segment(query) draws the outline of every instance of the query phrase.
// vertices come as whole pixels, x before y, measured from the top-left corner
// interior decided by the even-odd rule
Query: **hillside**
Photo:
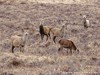
[[[46,4],[40,3],[14,3],[10,3],[12,2],[5,3],[1,2],[0,7],[0,75],[100,75],[100,15],[100,6],[98,1],[96,4],[60,4],[56,4],[44,3]],[[60,28],[62,24],[66,24],[65,31],[66,36],[65,34],[64,38],[69,39],[73,41],[80,52],[79,53],[75,52],[71,55],[70,53],[67,53],[67,49],[63,49],[61,52],[57,52],[59,47],[58,43],[54,44],[52,41],[52,39],[45,42],[46,38],[45,37],[42,43],[39,33],[39,28],[40,24],[42,24],[48,26],[56,27]],[[20,35],[20,37],[23,33],[23,28],[24,30],[28,30],[30,34],[26,44],[24,53],[20,52],[18,47],[15,49],[15,53],[11,53],[11,48],[10,39],[11,35]],[[81,14],[86,14],[88,19],[90,20],[91,25],[88,29],[84,29],[84,28],[82,24],[82,18]],[[61,38],[57,38],[56,41],[57,41]],[[63,21],[61,22],[58,21]]]

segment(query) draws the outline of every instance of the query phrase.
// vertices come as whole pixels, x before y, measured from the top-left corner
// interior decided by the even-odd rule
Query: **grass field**
[[[52,4],[46,3],[48,4],[37,3],[39,4],[33,3],[2,3],[1,1],[0,8],[0,75],[100,75],[100,15],[100,6],[99,2],[98,2],[94,4]],[[42,24],[48,26],[56,27],[60,28],[63,23],[67,23],[66,24],[65,30],[66,29],[64,38],[72,40],[80,51],[79,54],[75,53],[71,54],[73,55],[67,53],[67,49],[63,49],[63,51],[59,52],[58,51],[59,46],[58,43],[54,44],[51,38],[47,42],[45,39],[47,38],[44,38],[43,42],[41,42],[41,39],[39,33],[39,25]],[[29,39],[27,40],[27,44],[26,44],[24,53],[20,52],[18,47],[15,49],[15,53],[11,53],[11,51],[10,46],[11,48],[10,39],[11,35],[17,34],[18,35],[22,35],[23,33],[22,29],[28,29],[29,33],[30,31]],[[79,14],[86,14],[88,19],[90,20],[91,25],[88,29],[84,29],[83,25],[82,24],[82,16]],[[65,22],[58,22],[59,20],[63,20]],[[61,38],[57,38],[56,41],[57,41]]]

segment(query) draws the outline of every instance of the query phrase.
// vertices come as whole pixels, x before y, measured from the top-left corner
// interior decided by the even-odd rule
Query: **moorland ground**
[[[39,3],[40,4],[32,3],[1,3],[0,6],[0,74],[3,75],[12,75],[10,74],[17,75],[68,75],[100,75],[100,27],[100,6],[97,2],[97,4],[48,4],[50,3],[45,4]],[[56,27],[60,28],[63,23],[64,22],[59,22],[59,20],[64,20],[65,23],[66,21],[65,34],[64,38],[72,40],[80,51],[80,54],[74,53],[72,55],[67,53],[67,49],[63,49],[63,51],[59,53],[58,51],[58,47],[59,47],[58,43],[55,44],[51,41],[53,40],[45,41],[45,37],[43,42],[41,42],[41,41],[39,33],[39,26],[42,22],[43,25]],[[23,33],[23,29],[27,29],[31,32],[30,33],[28,40],[26,44],[24,53],[20,52],[18,47],[15,49],[15,53],[11,53],[11,47],[10,40],[11,35],[17,34],[18,35],[22,35]],[[82,16],[79,14],[86,14],[89,20],[91,25],[88,29],[84,29],[82,22]]]

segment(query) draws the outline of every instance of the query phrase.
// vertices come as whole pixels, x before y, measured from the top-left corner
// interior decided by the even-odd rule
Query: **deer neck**
[[[65,34],[65,32],[64,27],[61,28],[61,34],[63,38]]]
[[[61,30],[62,32],[64,29],[64,27],[62,27]]]
[[[26,42],[27,38],[27,35],[25,33],[22,38],[23,38],[23,42]]]

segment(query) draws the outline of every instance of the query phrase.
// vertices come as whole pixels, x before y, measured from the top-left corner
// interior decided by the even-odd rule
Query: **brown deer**
[[[60,48],[57,50],[59,51],[64,48],[66,48],[70,49],[71,54],[72,54],[72,50],[78,51],[79,54],[79,51],[76,47],[74,43],[70,40],[65,39],[61,39],[59,40]]]
[[[43,41],[44,35],[47,37],[47,41],[49,36],[50,38],[50,33],[51,27],[47,26],[40,25],[39,28],[40,36],[41,34],[41,38]]]

